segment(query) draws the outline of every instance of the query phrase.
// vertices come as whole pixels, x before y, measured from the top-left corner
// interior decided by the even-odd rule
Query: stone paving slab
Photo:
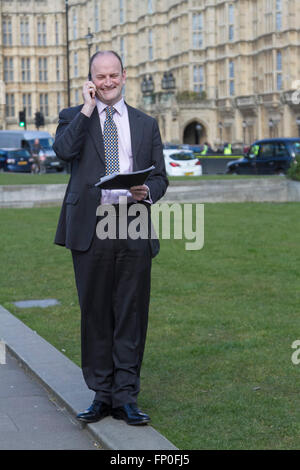
[[[9,353],[17,358],[25,369],[29,371],[48,391],[60,408],[64,408],[75,421],[78,413],[88,407],[93,399],[95,393],[88,390],[82,376],[81,369],[64,355],[4,308],[0,305],[0,341],[4,342]],[[174,445],[150,425],[139,427],[129,426],[123,421],[115,420],[111,417],[107,417],[99,422],[82,426],[104,449],[117,450],[177,450]],[[27,431],[23,432],[18,445],[23,446],[38,445],[33,431],[32,441]],[[13,433],[13,418],[9,416],[5,410],[5,406],[0,404],[0,411],[5,422],[11,427]],[[16,391],[19,387],[12,382],[12,387],[4,400],[12,400]],[[66,446],[71,444],[71,438],[66,431],[64,438]],[[41,431],[41,445],[47,445],[46,438]],[[60,445],[59,440],[54,437],[53,445]],[[7,434],[8,441],[2,445],[8,445],[11,437]],[[0,369],[6,366],[0,365]],[[3,375],[10,373],[5,371]]]
[[[49,306],[59,305],[58,304],[60,303],[55,299],[40,299],[42,300],[36,299],[38,300],[27,300],[14,302],[14,306],[15,305],[19,308],[29,308],[36,307],[45,308]]]
[[[46,391],[37,380],[25,372],[16,358],[7,351],[5,364],[0,364],[0,450],[96,450],[100,447],[85,430],[61,408],[51,401]]]

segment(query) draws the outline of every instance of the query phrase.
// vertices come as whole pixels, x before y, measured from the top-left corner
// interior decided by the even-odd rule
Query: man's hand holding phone
[[[83,107],[81,111],[84,114],[88,117],[90,117],[96,105],[96,99],[95,101],[96,91],[96,87],[94,83],[89,80],[84,83],[82,91],[83,99],[84,99],[84,103]]]

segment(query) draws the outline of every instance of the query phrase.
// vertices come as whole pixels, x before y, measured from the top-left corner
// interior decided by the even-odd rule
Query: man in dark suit
[[[76,417],[83,422],[95,422],[110,414],[117,419],[123,419],[129,424],[147,424],[151,418],[137,407],[137,399],[140,387],[139,378],[146,337],[150,291],[151,260],[159,251],[159,241],[151,238],[150,230],[148,239],[141,238],[98,239],[96,228],[99,218],[96,214],[99,204],[112,205],[116,212],[116,219],[121,212],[119,202],[126,201],[126,210],[133,204],[143,204],[147,209],[149,225],[151,204],[159,200],[164,194],[168,185],[165,169],[160,134],[156,120],[125,103],[122,97],[122,89],[126,79],[126,72],[118,55],[113,51],[97,52],[91,59],[89,79],[83,85],[84,105],[61,110],[54,146],[57,156],[71,164],[71,176],[63,202],[55,239],[55,243],[71,249],[81,314],[82,369],[87,386],[95,392],[95,398],[90,407]],[[118,190],[101,190],[94,186],[100,177],[111,172],[110,168],[112,155],[118,172],[125,173],[155,166],[145,185],[131,186],[130,191]]]

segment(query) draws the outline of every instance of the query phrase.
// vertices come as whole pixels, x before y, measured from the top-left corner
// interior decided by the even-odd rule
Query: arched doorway
[[[183,143],[186,144],[195,145],[199,145],[203,143],[206,139],[206,130],[204,126],[200,123],[196,121],[193,121],[186,126],[183,133]]]

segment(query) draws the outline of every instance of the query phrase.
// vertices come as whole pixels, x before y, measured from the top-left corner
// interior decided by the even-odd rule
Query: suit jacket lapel
[[[133,171],[140,170],[138,155],[143,136],[143,122],[141,114],[135,109],[130,106],[126,103],[128,111],[129,124],[130,128],[131,140],[133,160]]]
[[[99,157],[104,164],[105,160],[105,155],[103,138],[98,111],[97,106],[96,106],[90,118],[90,122],[89,125],[88,130],[93,141]]]

